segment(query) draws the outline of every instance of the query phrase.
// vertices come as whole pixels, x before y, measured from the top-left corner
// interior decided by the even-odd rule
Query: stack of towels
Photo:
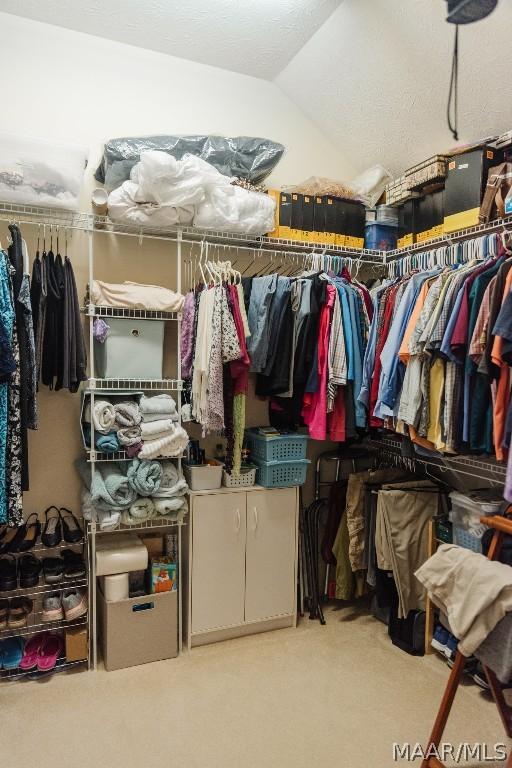
[[[141,425],[141,433],[143,446],[138,456],[143,459],[151,459],[159,456],[168,457],[181,456],[188,444],[188,436],[184,429],[178,424],[178,415],[175,402],[172,397],[166,394],[149,397],[142,395],[139,406],[142,418]]]
[[[159,515],[181,523],[187,511],[185,495],[188,490],[187,483],[172,461],[161,462],[141,460],[137,458],[133,460],[123,468],[121,464],[113,463],[98,463],[92,478],[89,465],[83,459],[79,462],[78,467],[85,486],[82,492],[82,506],[84,519],[98,521],[101,530],[110,530],[116,528],[121,522],[126,525],[137,525]]]
[[[171,458],[181,456],[188,443],[188,434],[178,423],[178,414],[175,402],[171,396],[163,394],[151,397],[142,396],[139,403],[133,400],[111,402],[104,399],[96,399],[91,414],[91,403],[87,403],[84,415],[84,434],[87,445],[91,444],[91,421],[94,425],[96,449],[111,453],[124,449],[130,458],[138,456],[142,459],[151,459],[159,457]]]

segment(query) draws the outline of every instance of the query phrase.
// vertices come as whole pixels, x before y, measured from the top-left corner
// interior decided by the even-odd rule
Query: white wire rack
[[[494,233],[508,231],[508,227],[512,227],[512,215],[494,220],[486,224],[480,224],[453,232],[440,235],[432,239],[386,252],[385,257],[386,262],[403,256],[407,254],[417,253],[431,250],[446,245],[452,245],[470,239]]]
[[[80,618],[73,621],[67,621],[63,619],[51,622],[42,620],[42,610],[33,614],[29,617],[29,621],[25,627],[15,629],[7,628],[0,631],[0,639],[4,639],[8,637],[23,636],[39,633],[71,628],[87,625],[88,622],[86,613]]]
[[[44,597],[49,594],[58,593],[71,589],[86,588],[88,583],[87,576],[83,577],[63,580],[54,584],[48,584],[43,582],[31,588],[19,588],[12,590],[0,592],[0,598],[10,598],[22,596],[35,600],[40,597]]]
[[[0,203],[0,218],[7,218],[19,224],[26,224],[66,228],[101,234],[120,235],[137,237],[141,243],[144,238],[192,243],[204,241],[257,251],[294,252],[302,254],[313,251],[327,251],[331,253],[365,259],[376,259],[376,263],[382,263],[384,252],[358,249],[326,243],[312,243],[289,239],[272,238],[241,233],[202,229],[191,227],[141,227],[111,221],[108,217],[98,216],[91,213],[83,213],[59,210],[48,208]]]
[[[86,458],[88,462],[108,462],[131,461],[136,457],[130,457],[124,449],[116,452],[104,452],[97,450],[92,450],[86,449]],[[155,457],[155,460],[160,461],[164,461],[168,459],[183,459],[185,454],[181,454],[180,456],[174,457]]]
[[[8,219],[20,224],[25,224],[60,227],[104,234],[121,235],[137,237],[141,240],[145,238],[194,243],[204,241],[257,251],[293,251],[300,253],[325,250],[331,253],[359,258],[366,260],[373,259],[377,262],[384,263],[405,254],[428,250],[446,244],[453,244],[467,239],[505,230],[512,225],[512,215],[450,233],[444,234],[427,241],[385,252],[367,249],[357,249],[325,243],[311,243],[288,239],[281,239],[237,233],[198,229],[191,227],[176,227],[164,228],[140,227],[112,222],[108,217],[101,217],[88,213],[71,212],[49,208],[9,204],[0,202],[0,218]]]
[[[139,319],[152,320],[177,321],[181,317],[180,313],[174,312],[169,312],[141,309],[118,308],[106,306],[99,306],[90,304],[82,308],[83,313],[91,317],[114,318]]]
[[[467,456],[463,455],[451,456],[446,455],[429,457],[414,455],[410,461],[437,468],[441,472],[450,471],[493,483],[504,484],[506,477],[506,466],[489,457]],[[378,448],[383,448],[398,453],[401,448],[401,439],[384,436],[379,438],[368,438],[368,443]]]
[[[120,531],[126,532],[130,531],[134,532],[143,531],[150,529],[176,528],[180,528],[186,525],[186,520],[179,521],[163,516],[157,516],[159,517],[143,521],[136,525],[124,525],[123,523],[119,523],[116,527],[103,530],[96,524],[96,535],[113,533]],[[93,525],[92,523],[88,523],[88,529],[90,533],[92,533]]]
[[[18,668],[14,670],[0,670],[0,679],[4,683],[11,681],[16,681],[22,678],[29,680],[32,679],[36,681],[54,674],[70,671],[74,669],[78,670],[83,666],[87,665],[87,659],[78,661],[69,662],[64,657],[57,661],[56,665],[52,670],[41,672],[36,668],[29,670],[21,670]]]
[[[92,377],[88,379],[88,389],[100,392],[118,392],[138,390],[159,392],[166,391],[182,391],[183,383],[181,379],[139,379],[95,378]]]

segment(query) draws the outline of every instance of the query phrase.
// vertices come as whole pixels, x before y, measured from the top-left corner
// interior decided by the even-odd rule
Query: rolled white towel
[[[122,522],[127,525],[136,525],[147,520],[151,519],[155,516],[156,512],[155,506],[151,498],[145,497],[140,497],[130,507],[129,509],[123,511],[122,518]]]
[[[185,514],[187,510],[187,502],[183,497],[163,498],[157,498],[153,497],[154,506],[157,514],[164,516],[168,516],[182,509]]]
[[[174,431],[174,422],[170,419],[160,419],[148,423],[144,422],[140,425],[142,441],[159,439],[168,435]]]
[[[151,459],[159,457],[177,457],[182,455],[189,442],[189,437],[185,430],[180,425],[175,425],[173,432],[166,437],[159,439],[144,442],[143,447],[138,456],[139,459]]]
[[[162,472],[160,485],[157,491],[152,493],[152,497],[162,498],[166,498],[174,496],[183,496],[188,490],[188,486],[184,477],[179,473],[175,464],[171,461],[161,461]]]
[[[93,422],[95,431],[105,435],[114,429],[116,414],[114,407],[110,401],[95,399],[93,413]],[[86,405],[84,416],[84,421],[91,423],[91,405],[89,400]]]

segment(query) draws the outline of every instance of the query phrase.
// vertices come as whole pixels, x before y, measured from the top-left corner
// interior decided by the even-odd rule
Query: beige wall
[[[89,210],[90,189],[95,185],[92,177],[103,141],[114,136],[175,132],[266,136],[283,143],[288,150],[270,180],[275,185],[294,183],[314,174],[345,178],[353,171],[325,137],[273,83],[104,40],[0,13],[2,40],[0,48],[0,85],[7,101],[0,113],[0,131],[89,147],[91,160],[85,177],[82,210]],[[79,396],[63,392],[50,392],[44,386],[39,394],[40,430],[30,434],[30,491],[25,498],[25,513],[42,512],[48,505],[68,506],[78,513],[80,484],[72,462],[82,454],[79,429]],[[137,238],[119,237],[99,233],[94,236],[96,276],[113,282],[127,279],[176,287],[175,245],[144,239],[140,246]],[[69,252],[75,269],[80,300],[84,294],[87,281],[87,234],[75,231],[69,241]],[[248,399],[247,420],[249,425],[267,423],[267,404],[253,397]],[[22,230],[33,256],[38,228],[25,226]],[[0,242],[6,243],[6,221],[0,221]],[[329,446],[317,444],[313,453]],[[214,436],[207,443],[216,445]],[[233,255],[242,263],[242,255]]]

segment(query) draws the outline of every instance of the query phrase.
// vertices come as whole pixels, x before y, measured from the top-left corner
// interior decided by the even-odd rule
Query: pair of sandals
[[[62,639],[59,635],[48,633],[39,633],[28,640],[24,646],[23,652],[18,664],[20,669],[26,671],[38,669],[41,672],[48,672],[54,669],[57,663],[58,658],[63,654],[64,648]]]
[[[16,597],[9,600],[5,599],[0,599],[0,630],[5,628],[14,629],[19,629],[26,626],[28,617],[31,613],[33,609],[33,601],[26,597]]]
[[[0,592],[7,592],[19,588],[29,588],[38,585],[40,575],[42,568],[42,562],[31,553],[24,554],[18,559],[10,553],[0,558]]]
[[[69,544],[75,544],[83,538],[83,532],[76,517],[71,511],[66,508],[58,508],[55,506],[51,506],[44,511],[45,521],[44,529],[41,535],[41,541],[47,548],[55,547],[61,543],[62,539]]]
[[[83,532],[77,519],[73,513],[66,508],[59,508],[52,506],[44,510],[45,522],[43,530],[37,513],[32,513],[22,525],[17,528],[5,526],[0,531],[0,554],[26,552],[33,548],[40,536],[43,544],[49,548],[58,546],[62,540],[70,544],[75,544],[83,539]]]

